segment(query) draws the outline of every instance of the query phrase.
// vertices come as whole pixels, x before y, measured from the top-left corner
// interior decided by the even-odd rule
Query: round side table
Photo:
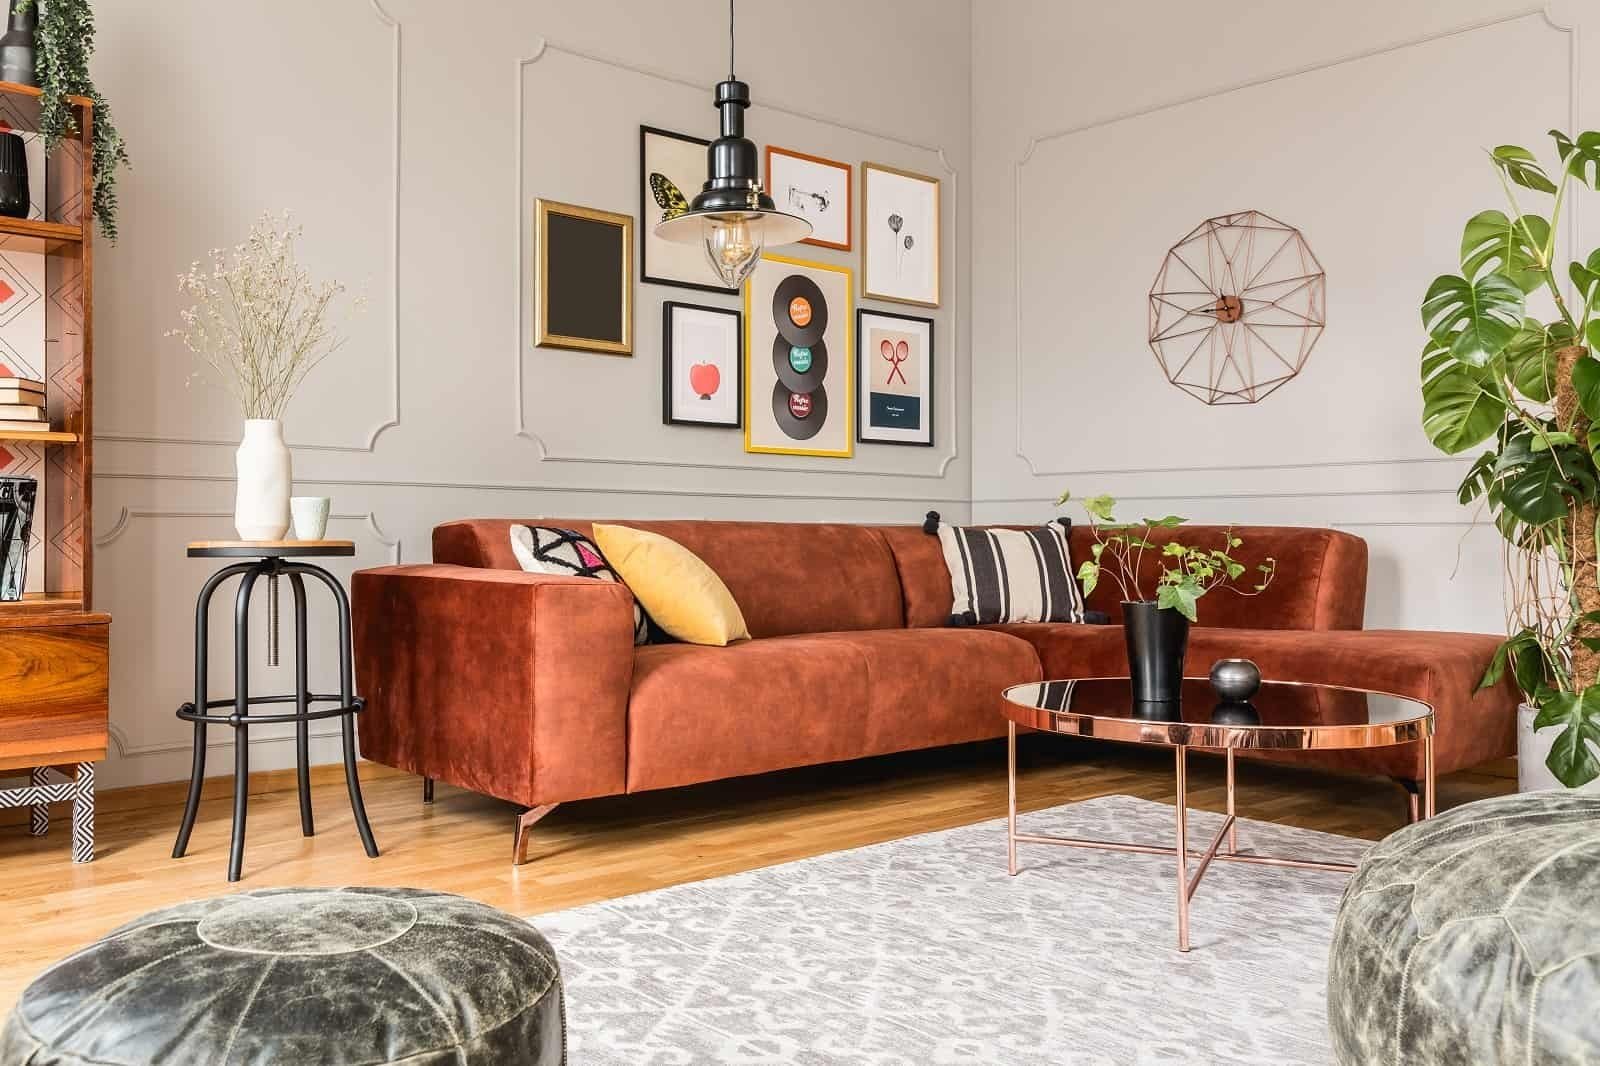
[[[303,836],[314,836],[309,774],[309,722],[332,717],[340,717],[345,777],[356,824],[367,856],[378,857],[378,849],[364,808],[357,771],[354,717],[365,705],[354,693],[349,599],[335,576],[315,564],[285,560],[313,557],[353,557],[354,542],[341,540],[312,541],[201,541],[188,544],[187,557],[252,560],[228,564],[207,580],[198,597],[195,618],[195,699],[177,709],[177,717],[195,724],[192,776],[182,823],[172,852],[175,859],[185,854],[198,809],[205,770],[207,726],[226,725],[235,728],[234,803],[228,881],[240,880],[247,816],[249,760],[248,729],[253,725],[293,722],[295,726],[298,793]],[[264,576],[269,582],[271,661],[277,658],[277,580],[287,576],[294,598],[295,692],[285,695],[253,696],[249,695],[249,605],[256,581]],[[334,595],[338,608],[340,691],[337,695],[311,693],[308,680],[307,620],[305,579],[316,578]],[[231,697],[208,699],[208,621],[211,598],[220,585],[237,574],[240,578],[234,609],[234,691]],[[250,708],[275,704],[294,704],[293,712],[260,714]],[[312,704],[333,703],[313,710]]]

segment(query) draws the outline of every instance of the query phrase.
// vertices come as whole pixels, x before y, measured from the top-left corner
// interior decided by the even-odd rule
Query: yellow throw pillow
[[[682,641],[703,645],[723,646],[750,636],[740,608],[721,579],[700,558],[667,536],[623,526],[596,524],[592,528],[593,538],[607,561],[662,630]]]

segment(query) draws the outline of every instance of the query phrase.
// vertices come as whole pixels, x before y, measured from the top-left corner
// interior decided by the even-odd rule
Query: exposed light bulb
[[[753,222],[741,216],[711,217],[706,219],[705,246],[711,266],[727,288],[738,288],[755,268],[764,245],[764,226],[759,218]]]

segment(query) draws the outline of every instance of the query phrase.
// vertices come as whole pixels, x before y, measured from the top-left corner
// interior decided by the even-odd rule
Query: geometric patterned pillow
[[[573,530],[538,526],[531,527],[519,524],[510,527],[511,547],[523,572],[588,577],[615,583],[623,582],[590,539]],[[650,618],[635,599],[634,606],[634,645],[643,645],[649,641]]]

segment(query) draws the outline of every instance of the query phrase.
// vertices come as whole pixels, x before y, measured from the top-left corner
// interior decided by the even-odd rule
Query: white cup
[[[301,541],[316,541],[324,539],[330,510],[330,497],[291,497],[290,502],[293,529],[297,539]]]

